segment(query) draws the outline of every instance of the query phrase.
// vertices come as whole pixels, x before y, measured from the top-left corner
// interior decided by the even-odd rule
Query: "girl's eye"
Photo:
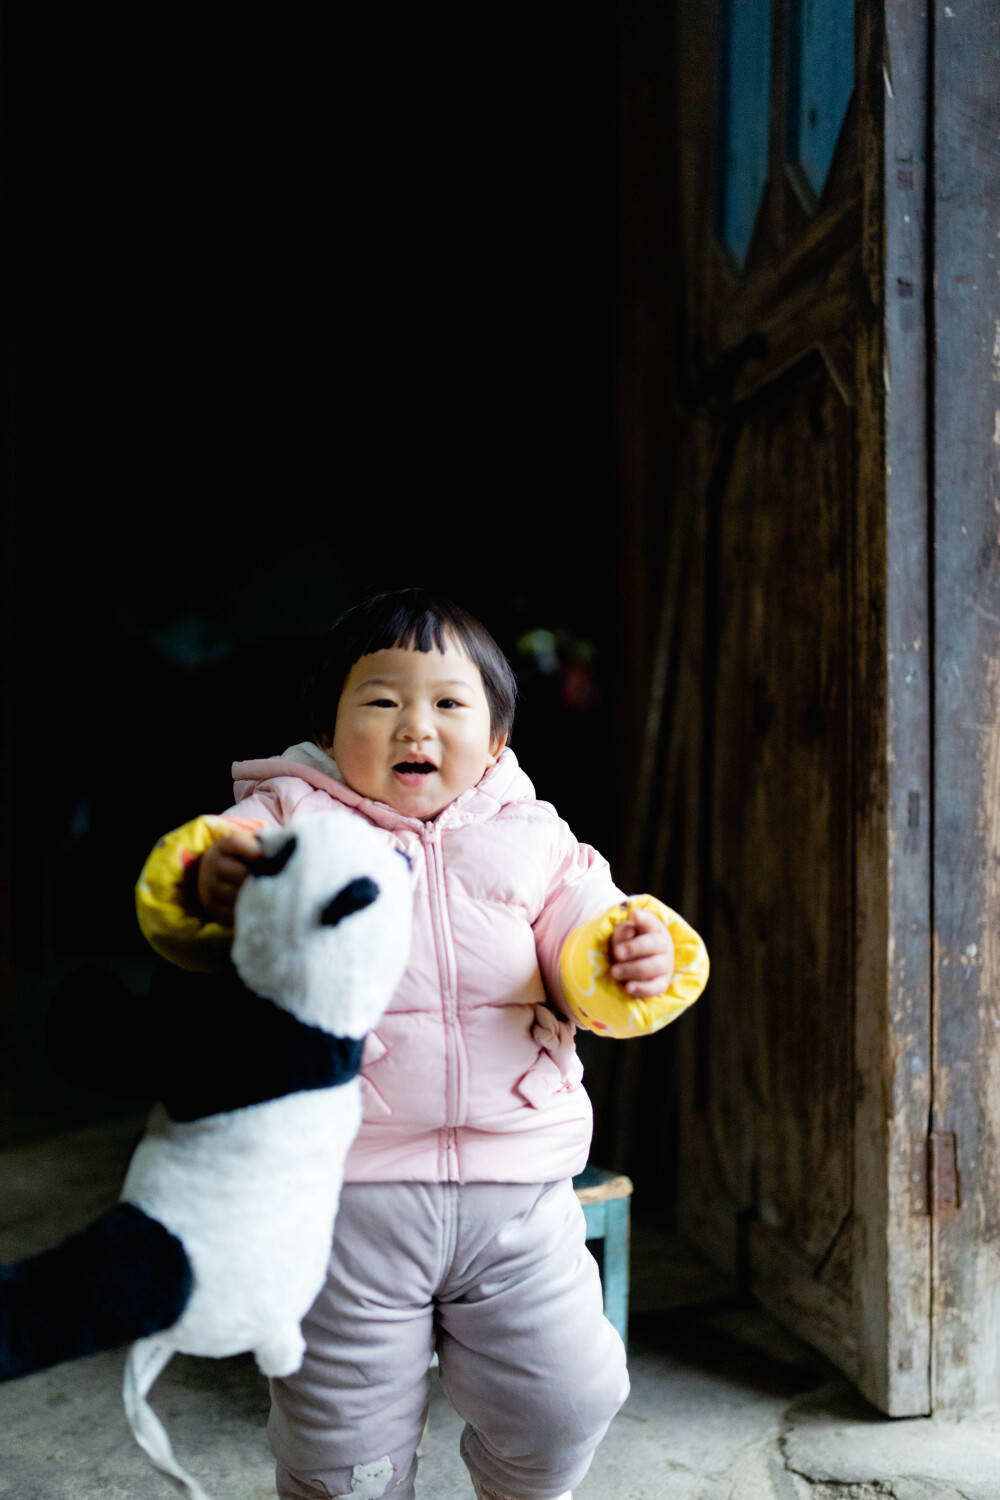
[[[378,699],[376,700],[371,700],[367,706],[372,706],[384,708],[391,708],[395,707],[394,701],[387,699]]]
[[[438,701],[437,707],[446,709],[461,707],[458,701],[452,698],[445,698]]]

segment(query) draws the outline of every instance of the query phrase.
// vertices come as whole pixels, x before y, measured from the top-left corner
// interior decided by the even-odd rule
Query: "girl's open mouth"
[[[428,761],[405,761],[396,764],[393,768],[396,775],[408,781],[412,778],[416,780],[434,772],[437,768],[434,764]]]

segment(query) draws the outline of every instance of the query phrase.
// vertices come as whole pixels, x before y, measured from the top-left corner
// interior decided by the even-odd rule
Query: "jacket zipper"
[[[442,1012],[445,1030],[446,1072],[446,1119],[444,1147],[445,1171],[448,1181],[459,1177],[456,1127],[463,1123],[466,1108],[467,1066],[458,1013],[457,982],[450,931],[443,856],[439,829],[431,822],[421,830],[425,846],[428,869],[428,888],[441,990]]]

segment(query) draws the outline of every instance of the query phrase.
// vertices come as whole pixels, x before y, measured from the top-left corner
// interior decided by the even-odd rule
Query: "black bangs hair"
[[[305,686],[304,703],[312,733],[318,742],[332,739],[340,696],[351,667],[364,655],[399,646],[423,652],[444,651],[449,637],[456,641],[480,670],[491,715],[491,737],[510,736],[517,693],[516,679],[509,662],[482,623],[452,601],[417,587],[374,595],[349,609],[334,625],[321,645],[319,664]]]

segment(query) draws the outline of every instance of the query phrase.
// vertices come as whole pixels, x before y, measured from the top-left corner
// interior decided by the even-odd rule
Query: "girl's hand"
[[[638,998],[649,998],[663,993],[668,987],[674,972],[674,945],[667,927],[653,912],[640,908],[630,908],[627,918],[615,927],[610,940],[612,964],[610,971],[612,976],[624,989],[628,995]]]
[[[234,907],[237,895],[248,873],[248,865],[260,857],[262,851],[256,837],[247,832],[240,831],[219,841],[201,855],[198,861],[197,882],[197,897],[203,910],[210,919],[228,928],[234,924]]]

